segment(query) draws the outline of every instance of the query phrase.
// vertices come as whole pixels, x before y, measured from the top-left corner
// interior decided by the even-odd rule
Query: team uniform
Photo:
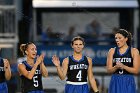
[[[111,79],[109,91],[109,93],[136,93],[136,88],[133,74],[128,72],[129,71],[127,71],[123,69],[119,69],[115,71],[112,76]],[[113,57],[113,66],[117,65],[116,64],[116,62],[120,62],[129,67],[133,67],[133,59],[131,53],[131,47],[128,47],[128,48],[124,54],[120,54],[119,52],[119,48],[117,47],[116,46],[115,51]]]
[[[65,93],[89,93],[89,88],[87,82],[87,75],[88,67],[89,63],[88,65],[88,60],[86,56],[82,56],[82,59],[78,61],[73,58],[73,56],[70,56],[68,57],[69,61],[67,75],[67,79],[65,87]]]
[[[22,74],[21,76],[22,86],[21,84],[22,89],[22,93],[44,93],[42,85],[42,76],[40,70],[40,66],[38,66],[32,79],[33,80],[30,80],[24,76]],[[24,64],[26,68],[27,71],[31,71],[32,67],[28,64],[26,63],[28,62],[24,61],[21,63]]]
[[[8,93],[8,90],[5,78],[5,74],[4,67],[4,62],[2,58],[0,58],[0,93]]]

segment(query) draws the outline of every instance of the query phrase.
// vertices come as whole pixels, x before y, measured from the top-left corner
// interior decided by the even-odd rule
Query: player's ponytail
[[[20,45],[20,49],[23,55],[27,55],[26,54],[25,52],[28,47],[28,45],[33,44],[32,42],[28,42],[30,43],[22,44]]]
[[[21,51],[24,56],[25,54],[25,48],[26,44],[21,44],[20,47],[20,51]]]

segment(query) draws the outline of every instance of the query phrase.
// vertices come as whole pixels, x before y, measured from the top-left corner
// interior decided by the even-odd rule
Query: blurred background
[[[22,43],[34,42],[37,46],[38,54],[45,53],[45,64],[49,72],[49,78],[42,78],[43,82],[43,87],[46,93],[64,93],[65,79],[63,82],[59,79],[54,66],[51,61],[51,57],[55,54],[59,56],[61,61],[66,57],[72,54],[72,50],[70,44],[72,38],[79,35],[85,39],[86,45],[83,53],[89,57],[93,58],[93,72],[97,82],[99,88],[102,93],[107,93],[110,80],[110,75],[106,71],[106,57],[107,53],[110,48],[115,46],[114,33],[118,28],[122,28],[127,30],[131,32],[133,36],[133,40],[132,45],[140,50],[140,8],[139,10],[140,1],[136,0],[0,0],[0,48],[1,48],[0,52],[0,56],[6,58],[10,61],[12,72],[12,79],[7,82],[10,93],[21,93],[20,83],[21,84],[18,73],[17,68],[18,63],[25,59],[20,52],[19,47]],[[137,88],[137,93],[140,93],[140,74],[135,77]]]

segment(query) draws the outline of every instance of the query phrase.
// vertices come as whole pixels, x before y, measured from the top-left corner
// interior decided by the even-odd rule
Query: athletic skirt
[[[67,83],[65,86],[65,93],[90,93],[89,90],[88,84],[78,84],[77,82],[77,85],[74,81],[75,84],[71,84]]]
[[[111,78],[109,89],[109,92],[107,93],[136,93],[136,87],[134,77],[133,75],[125,75],[113,74]]]
[[[4,83],[0,83],[0,93],[8,93],[8,88],[6,82],[2,82]]]

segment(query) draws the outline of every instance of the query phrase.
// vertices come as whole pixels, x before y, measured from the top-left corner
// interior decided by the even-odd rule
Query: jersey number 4
[[[76,76],[76,78],[79,80],[77,81],[81,81],[82,75],[82,71],[80,69],[78,73]]]

